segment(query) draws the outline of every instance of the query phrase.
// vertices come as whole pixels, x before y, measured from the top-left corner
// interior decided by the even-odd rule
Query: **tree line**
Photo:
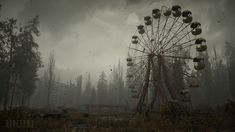
[[[54,79],[57,77],[55,70],[55,59],[53,54],[50,54],[47,66],[45,65],[44,74],[39,78],[37,88],[31,100],[31,103],[33,107],[47,108],[51,109],[61,107],[79,108],[80,106],[87,105],[116,105],[114,106],[126,105],[127,101],[127,90],[124,85],[124,70],[122,65],[119,60],[118,66],[113,66],[111,74],[107,75],[104,71],[101,72],[95,84],[91,80],[91,73],[88,72],[86,75],[78,75],[78,77],[74,79],[76,81],[70,81],[66,83],[62,83],[62,81]]]
[[[36,87],[35,83],[38,78],[37,73],[38,69],[42,66],[41,60],[40,53],[38,49],[38,45],[35,41],[35,37],[38,37],[40,34],[38,29],[39,23],[39,18],[40,17],[36,16],[24,24],[20,24],[15,18],[9,18],[0,21],[0,102],[3,109],[9,109],[15,106],[24,106],[28,104],[31,96],[33,93]]]

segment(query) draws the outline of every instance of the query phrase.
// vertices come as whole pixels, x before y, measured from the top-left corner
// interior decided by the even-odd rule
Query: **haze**
[[[198,0],[196,1],[188,0],[110,0],[1,0],[0,3],[2,3],[1,19],[7,17],[14,17],[23,22],[28,20],[34,16],[39,14],[41,36],[37,38],[44,63],[46,61],[50,52],[54,51],[56,60],[56,67],[62,69],[70,69],[70,78],[77,76],[76,74],[83,74],[89,71],[96,77],[104,70],[106,72],[111,72],[110,69],[112,65],[117,64],[118,60],[125,64],[125,59],[127,55],[127,49],[131,36],[135,31],[137,26],[142,20],[143,16],[150,14],[152,9],[163,5],[170,6],[176,4],[181,5],[183,9],[190,9],[193,13],[194,19],[203,23],[203,34],[208,42],[209,48],[215,47],[219,49],[224,46],[225,40],[234,43],[233,31],[235,30],[233,25],[235,21],[234,17],[231,17],[235,10],[233,6],[235,3],[233,0]],[[218,50],[220,53],[222,50]]]

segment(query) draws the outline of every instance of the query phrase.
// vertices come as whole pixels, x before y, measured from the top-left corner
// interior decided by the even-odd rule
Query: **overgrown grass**
[[[132,132],[167,131],[180,131],[178,132],[187,131],[214,131],[218,130],[222,131],[235,130],[235,108],[233,105],[229,106],[225,105],[220,107],[216,110],[200,111],[193,111],[186,114],[178,113],[174,110],[169,112],[160,112],[150,113],[147,118],[144,114],[139,114],[131,117],[128,113],[92,113],[82,113],[75,111],[67,113],[65,117],[61,118],[36,118],[32,116],[35,110],[25,109],[16,109],[9,112],[0,112],[0,120],[12,119],[19,120],[26,119],[30,119],[35,121],[34,125],[35,129],[42,130],[51,130],[64,131],[68,132],[73,130],[75,127],[79,128],[81,124],[85,124],[85,129],[92,131],[98,131],[102,132],[107,131],[117,132],[128,131]]]

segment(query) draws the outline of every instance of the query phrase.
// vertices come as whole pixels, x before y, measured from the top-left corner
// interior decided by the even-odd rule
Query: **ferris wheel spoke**
[[[137,68],[144,66],[146,62],[145,61],[141,61],[139,62],[132,66],[138,67]]]
[[[193,29],[189,32],[188,32],[182,37],[175,42],[170,48],[176,45],[177,45],[178,41],[179,42],[184,38],[190,33],[191,33],[191,32]]]
[[[185,24],[183,22],[177,21],[177,23],[181,24]],[[168,16],[173,19],[176,17]],[[178,18],[180,18],[179,16]]]
[[[176,36],[178,35],[186,29],[187,29],[187,27],[191,25],[191,24],[192,23],[188,24],[179,31],[180,30],[177,31],[171,39],[172,39]],[[180,29],[180,28],[179,27],[179,29]],[[188,31],[187,32],[188,34]]]
[[[165,48],[170,42],[171,41],[180,33],[185,29],[192,24],[191,23],[188,24],[182,28],[182,26],[185,25],[183,24],[176,31],[173,35],[162,47]],[[182,28],[182,29],[181,28]],[[181,29],[181,30],[180,30]]]
[[[152,21],[151,28],[152,31],[151,36],[151,43],[153,48],[153,50],[156,45],[156,41],[157,33],[155,35],[154,30],[153,22]]]
[[[159,47],[159,43],[158,45],[157,40],[159,40],[159,34],[160,36],[159,32],[160,28],[161,20],[162,17],[161,16],[158,20],[157,25],[157,29],[155,35],[156,33],[154,40],[155,43],[154,44],[158,47]],[[164,7],[161,7],[160,14],[162,14],[162,8]]]
[[[138,39],[143,45],[142,46],[146,48],[144,49],[149,49],[147,50],[151,51],[151,49],[148,45],[148,44],[144,38],[142,34],[141,36],[140,34],[141,38],[139,36]]]
[[[147,45],[140,38],[138,38],[139,41],[138,43],[143,49],[145,49],[145,50],[148,49],[150,51],[150,49],[147,44]],[[139,43],[140,42],[140,43]]]
[[[143,55],[132,57],[131,58],[136,61],[137,60],[141,60],[137,63],[139,63],[143,62],[144,63],[142,60],[146,58],[145,57],[149,56],[143,53],[141,54]],[[142,50],[145,51],[145,50],[146,49]]]
[[[151,28],[151,39],[154,39],[155,41],[154,35],[155,37],[153,24],[154,23],[152,19]]]
[[[185,59],[194,59],[192,57],[186,56],[176,56],[166,55],[162,55],[163,57],[172,58]]]
[[[128,48],[142,53],[146,53],[147,54],[147,52],[146,52],[143,50],[144,51],[134,48],[130,47]]]
[[[165,53],[168,54],[175,52],[179,52],[179,51],[184,49],[187,48],[191,47],[192,46],[197,45],[195,44],[191,44],[180,48],[180,50],[173,50],[168,52],[167,50]]]
[[[164,37],[167,33],[164,32],[169,31],[168,27],[167,27],[167,23],[165,23],[166,25],[164,25],[164,28],[163,32],[161,36],[161,40],[160,40],[162,43],[163,45],[163,41],[162,41]],[[167,21],[168,23],[168,21],[170,17],[167,17]],[[172,23],[176,20],[174,19],[173,18],[173,22],[170,23]]]
[[[173,43],[172,46],[164,50],[167,51],[176,47],[178,47],[189,43],[196,40],[197,39],[192,39],[190,40],[189,40],[185,42],[179,43],[177,45],[177,42]],[[191,44],[189,45],[193,45],[195,44]]]
[[[191,40],[191,38],[189,34],[187,35],[189,40]],[[197,38],[193,39],[196,40],[196,39]],[[192,44],[191,41],[190,44]],[[188,33],[188,28],[187,31]]]
[[[145,57],[149,56],[147,55],[142,55],[133,57],[131,58],[135,60],[138,59],[145,59]]]
[[[133,64],[133,67],[136,68],[135,66],[142,65],[144,65],[146,63],[145,58],[136,58],[135,60],[139,62]]]
[[[190,51],[188,51],[188,55],[190,55],[191,48],[190,46],[188,50]],[[191,38],[189,34],[188,35],[188,39],[191,40]],[[188,45],[192,45],[192,41],[188,43],[190,44]],[[196,37],[193,39],[196,40]],[[188,32],[188,29],[187,30]]]
[[[146,33],[145,31],[144,35],[145,34],[147,38],[149,43],[147,43],[152,50],[152,44],[150,43],[151,41],[148,30],[147,26],[145,26]]]
[[[165,42],[169,36],[170,34],[170,33],[175,25],[178,21],[179,17],[180,18],[179,16],[176,20],[174,17],[174,20],[170,28],[167,33],[163,38],[161,41],[164,41],[163,43],[165,43]],[[165,39],[166,40],[164,40],[164,39]]]
[[[150,48],[147,40],[146,40],[142,34],[141,33],[141,38],[142,38],[146,46],[148,47],[149,51],[151,51],[151,46]]]
[[[168,16],[166,20],[163,28],[160,36],[161,38],[159,40],[161,39],[161,41],[163,37],[165,32],[167,23],[169,19],[169,18]]]
[[[171,25],[169,29],[168,30],[168,31],[163,37],[161,40],[162,43],[164,44],[168,37],[169,37],[170,33],[172,30],[177,21],[178,21],[179,17],[177,19],[173,18],[174,20]],[[156,45],[154,48],[154,53],[156,51],[157,47]],[[164,42],[163,43],[163,41],[164,41]]]
[[[158,38],[157,43],[161,45],[162,47],[162,43],[159,43],[161,38],[162,38],[163,31],[164,32],[165,32],[165,28],[169,18],[168,16],[165,21],[164,25],[161,30],[161,32]]]
[[[147,47],[144,47],[141,43],[137,42],[139,43],[136,43],[142,47],[144,52],[145,52],[146,48]]]
[[[146,62],[144,61],[140,61],[138,62],[133,64],[132,67],[136,68],[136,66],[138,66],[140,64],[144,64]]]
[[[171,41],[171,39],[172,39],[176,36],[177,36],[178,33],[180,33],[180,29],[182,28],[184,24],[183,22],[179,27],[173,34],[171,38],[169,39],[167,43]],[[187,26],[184,27],[187,28]],[[183,29],[184,29],[185,28],[183,28]]]
[[[164,41],[164,43],[161,47],[156,50],[156,52],[160,52],[160,50],[166,47],[173,39],[176,35],[178,31],[182,28],[184,24],[182,23],[179,27],[173,34],[172,37],[167,41],[168,40],[164,40],[168,42],[165,43]]]

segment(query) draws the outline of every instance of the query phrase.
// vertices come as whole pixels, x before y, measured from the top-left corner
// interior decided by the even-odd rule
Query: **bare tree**
[[[76,95],[77,99],[76,97],[77,102],[77,106],[79,106],[81,102],[81,98],[82,86],[82,76],[81,74],[78,78],[77,76],[76,83]]]
[[[47,75],[48,73],[48,81],[45,83],[49,84],[47,86],[47,105],[46,103],[47,108],[50,108],[50,102],[52,91],[54,86],[55,78],[54,72],[55,66],[55,59],[54,54],[55,53],[51,52],[49,57],[48,70]]]
[[[97,92],[98,104],[103,105],[107,104],[107,93],[108,83],[106,79],[106,75],[104,71],[103,70],[99,78],[97,86]]]

